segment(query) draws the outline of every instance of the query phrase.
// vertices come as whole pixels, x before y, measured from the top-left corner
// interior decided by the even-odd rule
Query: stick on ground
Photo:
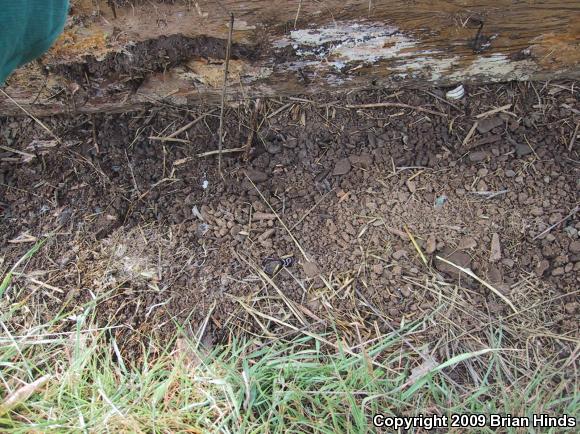
[[[219,150],[218,159],[218,171],[222,177],[222,157],[221,159],[223,144],[223,130],[224,118],[225,100],[227,88],[227,80],[228,76],[229,62],[232,40],[233,29],[234,23],[234,15],[232,12],[230,15],[230,21],[228,39],[227,43],[225,60],[224,73],[224,77],[221,100],[221,109],[220,116],[219,133],[218,152]]]

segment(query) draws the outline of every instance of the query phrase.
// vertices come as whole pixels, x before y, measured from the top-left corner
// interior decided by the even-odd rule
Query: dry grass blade
[[[200,158],[216,155],[220,155],[224,154],[242,152],[246,149],[244,148],[230,148],[232,149],[215,150],[197,154],[197,157]]]
[[[181,139],[167,136],[168,137],[152,136],[148,136],[149,140],[167,142],[175,142],[188,144],[192,142],[190,141],[185,139]]]
[[[580,206],[577,205],[571,212],[557,222],[550,226],[545,230],[539,234],[535,236],[532,240],[534,241],[549,232],[563,222],[569,218],[573,216],[580,210]]]
[[[289,299],[284,294],[270,277],[260,269],[251,263],[245,258],[240,254],[236,252],[238,257],[257,273],[260,278],[266,283],[276,290],[276,291],[280,297],[290,310],[297,319],[300,322],[305,326],[306,322],[304,318],[294,305],[294,303]]]
[[[506,110],[510,108],[511,108],[512,104],[511,103],[485,112],[477,115],[475,119],[481,119],[492,115]]]
[[[407,234],[413,245],[417,251],[424,265],[428,267],[428,262],[420,247],[416,241],[414,237],[409,230],[405,224],[404,229]]]
[[[447,114],[428,109],[421,107],[413,106],[408,104],[402,103],[386,102],[381,103],[364,104],[356,105],[346,105],[345,107],[349,109],[362,109],[385,108],[393,107],[398,108],[404,108],[411,109],[417,111],[444,117],[447,117]]]
[[[208,112],[201,115],[195,119],[184,126],[180,128],[168,136],[170,138],[174,138],[186,131],[195,125],[202,120],[207,116],[214,113],[218,109],[213,109]]]
[[[280,223],[287,232],[297,247],[300,251],[306,261],[310,261],[306,253],[285,223],[282,220],[278,214],[273,208],[260,191],[252,180],[246,175],[246,176],[249,181],[258,193],[263,201],[265,202]]]
[[[498,290],[488,283],[476,275],[469,269],[459,266],[448,260],[437,255],[437,259],[455,268],[473,278],[490,290],[499,297],[507,304],[508,304],[513,311],[517,315],[518,311],[511,301]]]
[[[464,139],[462,143],[462,146],[465,147],[466,145],[472,137],[478,125],[478,121],[475,121],[468,133]]]
[[[577,123],[574,131],[568,146],[568,151],[571,152],[575,144],[579,128],[580,128],[580,123]]]
[[[10,394],[4,401],[0,406],[0,416],[6,413],[12,409],[26,401],[30,396],[49,381],[52,377],[52,375],[48,374],[43,376],[31,383],[23,386],[18,389]]]
[[[362,359],[364,359],[364,355],[352,351],[344,346],[340,346],[315,333],[305,330],[266,314],[258,311],[245,303],[241,299],[236,299],[245,309],[251,311],[256,315],[269,320],[283,326],[291,329],[296,332],[300,332],[320,342],[330,346],[339,351],[342,351],[352,356]],[[375,366],[386,370],[393,373],[398,374],[398,372],[389,367],[374,360],[369,361]]]

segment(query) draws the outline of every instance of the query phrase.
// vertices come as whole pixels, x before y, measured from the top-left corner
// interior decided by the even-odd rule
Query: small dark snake
[[[265,258],[262,262],[262,267],[265,273],[269,275],[274,275],[283,268],[293,267],[294,261],[294,257],[289,257],[279,258],[269,257]]]

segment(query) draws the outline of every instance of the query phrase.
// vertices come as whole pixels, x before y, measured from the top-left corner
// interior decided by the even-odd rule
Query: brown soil
[[[444,90],[404,90],[392,96],[379,92],[321,96],[315,101],[291,99],[263,101],[249,162],[243,162],[239,152],[223,157],[224,180],[217,172],[217,156],[198,158],[197,154],[217,149],[218,118],[213,107],[181,108],[159,105],[135,113],[53,118],[44,122],[62,141],[61,146],[30,118],[0,118],[0,221],[0,271],[5,272],[39,239],[48,236],[48,243],[30,260],[18,282],[35,290],[31,299],[48,319],[64,308],[72,309],[107,293],[96,309],[101,321],[130,326],[122,336],[166,334],[173,320],[189,322],[194,329],[207,319],[207,335],[218,338],[231,329],[253,332],[263,327],[273,330],[277,325],[252,313],[252,308],[290,323],[334,317],[346,329],[352,328],[362,295],[396,326],[428,315],[446,295],[432,292],[425,277],[433,275],[421,260],[407,233],[412,234],[429,262],[449,283],[460,283],[464,289],[452,295],[497,321],[514,313],[502,299],[471,278],[435,258],[437,254],[471,270],[499,290],[520,310],[542,302],[544,327],[551,333],[577,335],[578,285],[580,278],[580,222],[573,210],[579,206],[579,142],[571,140],[579,121],[578,83],[519,83],[470,88],[466,98],[453,106],[433,96],[444,96]],[[227,111],[225,148],[236,148],[246,143],[254,105],[249,103]],[[262,271],[264,258],[292,256],[295,262],[272,277],[270,285]],[[355,110],[345,106],[379,101],[402,103],[440,113],[444,116],[398,107]],[[205,112],[206,116],[171,143],[149,139],[154,136],[167,136]],[[510,103],[511,108],[480,120],[467,141],[478,114]],[[459,312],[456,318],[469,330],[471,315]],[[301,305],[300,315],[293,315],[288,306]],[[529,287],[539,288],[541,293],[527,293]],[[9,148],[31,154],[24,157]],[[525,312],[517,320],[526,322]]]

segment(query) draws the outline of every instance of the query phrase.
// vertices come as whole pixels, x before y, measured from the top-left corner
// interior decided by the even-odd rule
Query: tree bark
[[[10,77],[6,90],[18,103],[38,116],[83,112],[124,111],[159,102],[182,105],[200,101],[213,102],[219,100],[223,82],[223,67],[230,11],[235,15],[228,100],[298,94],[312,94],[369,87],[432,86],[535,79],[576,78],[580,77],[580,2],[576,0],[414,0],[330,0],[318,1],[246,0],[147,2],[116,6],[116,18],[105,0],[78,0],[73,3],[72,24],[44,60],[50,71],[47,81],[36,64],[27,66]],[[18,114],[22,111],[10,101],[0,96],[0,114]]]

